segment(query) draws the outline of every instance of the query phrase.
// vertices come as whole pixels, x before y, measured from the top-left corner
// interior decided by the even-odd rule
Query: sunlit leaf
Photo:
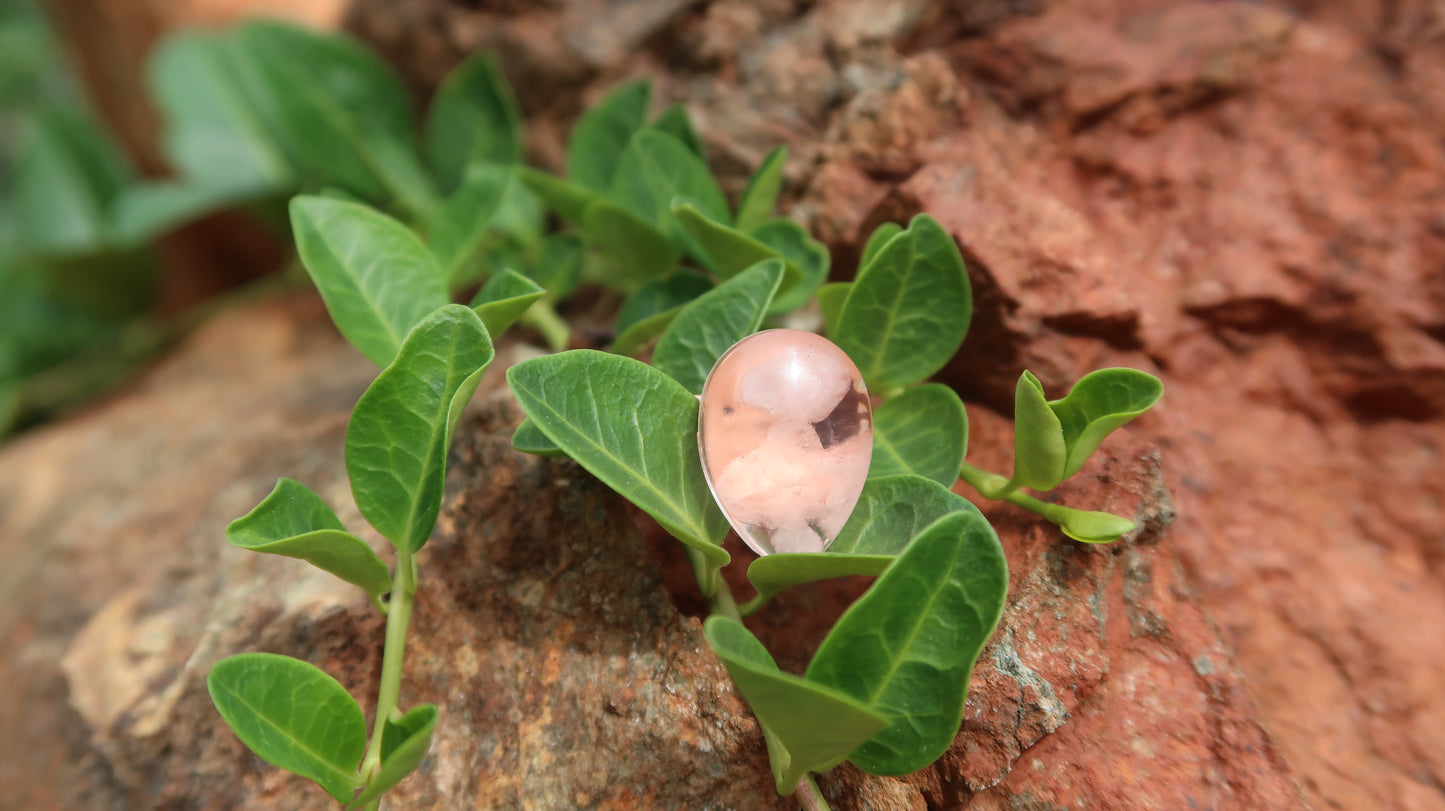
[[[345,462],[356,504],[368,521],[404,553],[414,553],[425,544],[439,515],[447,454],[456,424],[493,355],[492,343],[478,315],[466,306],[451,304],[436,310],[411,329],[395,359],[373,382],[356,404],[347,430]]]
[[[978,655],[993,632],[1002,613],[1008,585],[1007,565],[997,537],[983,516],[973,507],[941,517],[922,532],[867,592],[847,610],[821,644],[804,677],[844,693],[887,718],[890,726],[850,753],[849,760],[863,770],[880,775],[903,775],[923,768],[943,754],[955,738],[961,722],[969,678]]]
[[[392,587],[388,568],[365,541],[347,532],[340,521],[320,497],[300,483],[283,477],[268,496],[246,515],[231,522],[226,529],[227,541],[240,548],[301,559],[361,588],[374,598],[384,594]]]
[[[763,728],[778,792],[790,796],[801,778],[810,770],[823,771],[886,727],[889,721],[857,701],[837,691],[780,671],[765,647],[740,623],[714,614],[704,626],[709,645],[722,662]]]
[[[226,658],[215,664],[207,678],[207,686],[216,709],[242,742],[263,761],[318,782],[334,799],[349,802],[361,781],[357,771],[368,740],[362,709],[341,684],[315,666],[294,658],[266,653],[248,653]]]
[[[514,395],[532,421],[552,441],[587,470],[649,514],[679,540],[702,553],[713,567],[724,565],[730,557],[719,544],[729,528],[711,495],[703,474],[695,440],[698,417],[698,401],[682,385],[655,368],[629,358],[588,350],[575,350],[525,361],[508,369],[507,378]]]

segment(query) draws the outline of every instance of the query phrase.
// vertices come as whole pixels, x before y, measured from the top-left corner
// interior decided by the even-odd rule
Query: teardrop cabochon
[[[738,342],[720,357],[705,382],[700,399],[698,444],[706,479],[719,506],[741,538],[759,554],[821,552],[836,538],[858,501],[871,461],[873,436],[870,400],[858,368],[840,348],[821,336],[801,330],[779,329],[758,332]]]

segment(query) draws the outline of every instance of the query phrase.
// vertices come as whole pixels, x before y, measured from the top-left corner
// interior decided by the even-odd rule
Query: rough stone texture
[[[224,525],[266,494],[278,476],[292,476],[317,489],[352,530],[366,527],[350,499],[340,457],[347,415],[376,369],[334,336],[317,301],[307,298],[236,310],[209,325],[132,390],[69,421],[31,434],[0,451],[0,581],[7,593],[0,629],[11,644],[1,662],[0,794],[5,808],[335,808],[323,791],[251,757],[215,714],[204,687],[205,674],[220,657],[252,649],[293,655],[323,667],[370,707],[376,691],[384,623],[359,591],[298,561],[244,552],[224,544]],[[675,610],[627,505],[569,462],[541,460],[512,451],[509,436],[522,415],[500,383],[504,364],[528,350],[505,346],[458,431],[443,518],[420,558],[422,579],[407,650],[403,702],[437,702],[443,719],[421,772],[393,793],[394,808],[454,808],[787,808],[774,791],[760,732],[702,639],[700,622]],[[839,793],[850,806],[876,807],[895,787],[875,779]]]
[[[1445,705],[1437,697],[1445,660],[1445,542],[1445,145],[1445,18],[1436,2],[1249,3],[1196,0],[1004,0],[972,3],[848,0],[406,3],[359,0],[347,24],[383,47],[423,89],[474,47],[496,48],[529,113],[532,156],[558,167],[568,124],[582,105],[627,74],[656,74],[663,100],[686,99],[732,189],[776,142],[792,146],[787,200],[832,245],[841,278],[872,225],[927,209],[955,233],[969,261],[978,309],[967,347],[943,376],[973,400],[971,460],[1006,471],[1011,433],[1001,418],[1020,369],[1031,368],[1055,395],[1091,367],[1132,364],[1166,378],[1165,404],[1124,432],[1058,496],[1067,504],[1137,515],[1144,531],[1112,547],[1078,546],[1012,507],[987,505],[1010,554],[1013,596],[998,637],[982,658],[960,737],[940,766],[895,782],[840,768],[823,782],[838,807],[886,809],[1231,808],[1445,809]],[[0,454],[0,523],[7,594],[22,593],[0,627],[17,645],[0,663],[0,682],[20,685],[0,705],[0,728],[23,730],[0,750],[0,795],[28,798],[23,807],[125,807],[211,791],[214,806],[322,802],[259,764],[216,729],[194,679],[230,646],[300,651],[367,695],[376,669],[375,621],[358,601],[298,582],[297,565],[242,564],[216,549],[220,528],[283,473],[301,476],[344,504],[336,456],[343,418],[366,372],[324,361],[342,351],[314,339],[281,341],[264,376],[237,361],[235,331],[156,374],[136,397],[25,440]],[[760,743],[698,643],[695,625],[660,606],[643,638],[691,663],[666,699],[625,679],[631,666],[546,607],[588,604],[558,584],[603,564],[514,518],[497,534],[469,520],[507,499],[469,484],[505,416],[494,410],[468,424],[442,533],[430,549],[445,587],[419,609],[418,628],[447,626],[485,596],[495,617],[534,617],[546,630],[481,630],[478,643],[546,659],[524,637],[633,690],[639,728],[678,708],[652,755],[723,763],[749,792],[728,795],[727,779],[700,770],[641,799],[608,796],[583,755],[572,805],[756,807],[767,797]],[[561,791],[536,765],[619,724],[577,705],[575,673],[460,660],[421,630],[406,694],[502,727],[518,754],[493,759],[535,790]],[[790,590],[752,624],[795,671],[860,582]],[[469,803],[436,791],[473,779],[486,732],[453,724],[406,795],[422,806]],[[680,554],[653,534],[650,557],[607,592],[649,602],[656,571],[684,614],[697,609]],[[263,601],[270,624],[220,644],[207,621],[226,599]],[[615,503],[576,474],[555,502],[618,516]],[[333,392],[330,404],[285,399],[285,385],[248,401],[257,380],[304,380]],[[495,685],[494,711],[451,699],[462,677]],[[585,731],[568,741],[549,740],[536,719],[555,700],[551,721]],[[247,598],[241,564],[279,588]],[[184,739],[153,731],[160,717],[191,727]],[[536,558],[502,531],[560,550]],[[171,486],[137,489],[137,473],[160,471]],[[514,488],[543,468],[509,461]],[[196,493],[207,472],[235,491]],[[177,395],[197,375],[194,405]],[[135,637],[121,648],[105,623]],[[468,590],[464,575],[502,588]]]

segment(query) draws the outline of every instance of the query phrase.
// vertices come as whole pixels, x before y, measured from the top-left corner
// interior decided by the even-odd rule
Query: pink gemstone
[[[858,368],[839,347],[817,335],[801,330],[779,329],[753,334],[731,347],[710,371],[701,396],[698,439],[705,476],[720,507],[742,539],[759,554],[823,551],[835,538],[854,509],[867,476],[872,450],[871,404]]]

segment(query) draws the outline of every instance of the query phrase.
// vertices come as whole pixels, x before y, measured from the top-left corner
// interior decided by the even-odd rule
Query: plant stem
[[[738,607],[739,613],[744,617],[750,616],[760,610],[766,605],[768,601],[761,592],[752,598]]]
[[[571,327],[558,314],[548,301],[542,300],[533,304],[519,319],[523,324],[539,331],[553,351],[561,351],[567,349],[571,336]]]
[[[987,498],[995,500],[1008,500],[1011,495],[1017,493],[1018,487],[1013,481],[1000,475],[984,471],[971,465],[964,463],[960,471],[960,477]]]
[[[831,811],[830,807],[823,795],[814,778],[811,774],[805,774],[798,784],[796,792],[803,807],[804,811]]]
[[[1046,502],[1018,491],[1016,486],[1009,480],[1000,475],[981,470],[965,463],[960,472],[960,477],[986,498],[1005,501],[1027,509],[1056,524],[1063,524],[1067,519],[1067,514],[1075,511],[1061,505]]]
[[[398,556],[387,621],[381,676],[372,735],[360,772],[364,780],[369,784],[380,768],[384,725],[397,707],[406,638],[416,587],[416,570],[412,554],[398,550]]]

